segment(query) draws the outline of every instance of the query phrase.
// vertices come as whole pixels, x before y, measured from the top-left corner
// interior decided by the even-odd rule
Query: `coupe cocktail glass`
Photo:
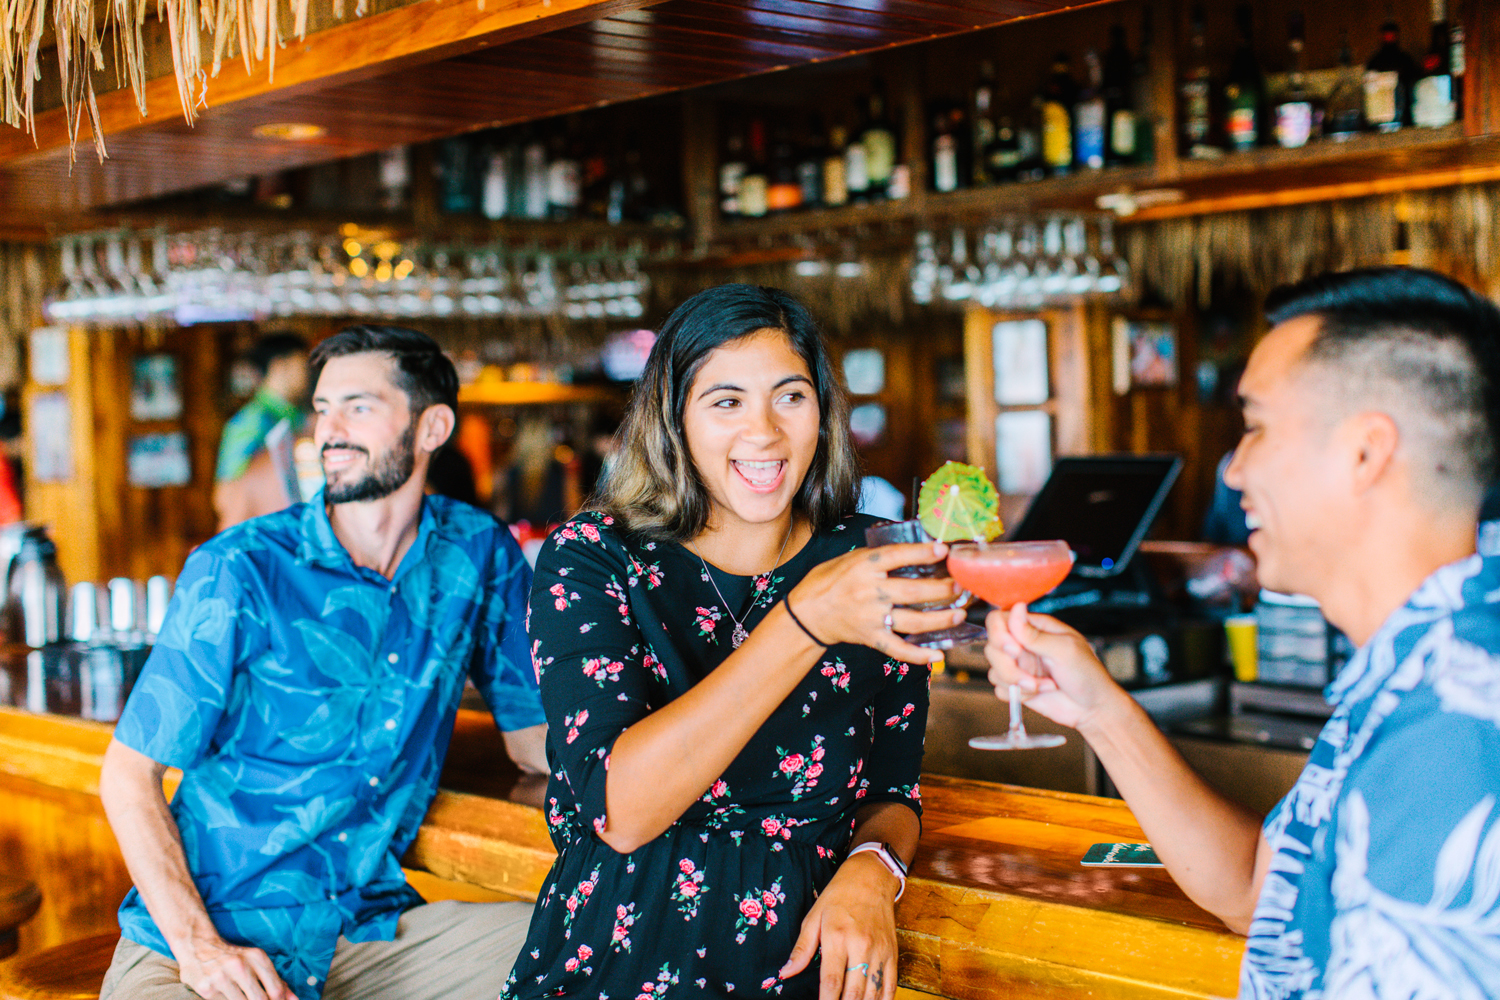
[[[947,562],[952,577],[960,586],[1002,610],[1022,602],[1030,602],[1050,592],[1066,578],[1074,562],[1074,554],[1063,541],[1001,543],[959,542],[951,546]],[[1003,750],[1057,747],[1066,742],[1065,737],[1055,734],[1029,735],[1024,728],[1019,686],[1012,683],[1009,689],[1010,729],[1004,736],[981,736],[970,739],[969,745],[975,749]]]

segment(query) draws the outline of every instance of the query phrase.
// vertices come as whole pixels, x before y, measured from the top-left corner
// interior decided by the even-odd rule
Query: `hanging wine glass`
[[[1100,275],[1096,282],[1097,289],[1100,293],[1111,296],[1120,294],[1130,282],[1129,264],[1118,254],[1115,245],[1113,227],[1114,220],[1106,215],[1099,219],[1099,257],[1101,261]]]

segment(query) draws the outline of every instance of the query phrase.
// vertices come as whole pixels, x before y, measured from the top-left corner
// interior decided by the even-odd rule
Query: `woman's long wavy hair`
[[[665,321],[632,397],[621,429],[616,461],[592,503],[593,508],[614,517],[628,531],[656,540],[687,541],[707,528],[712,498],[691,458],[683,433],[683,413],[694,380],[710,352],[767,329],[782,331],[811,373],[820,413],[819,439],[814,458],[793,501],[793,511],[807,518],[814,532],[824,530],[857,510],[860,482],[858,462],[849,433],[849,402],[818,329],[806,307],[782,290],[745,284],[727,284],[702,291],[682,303]]]

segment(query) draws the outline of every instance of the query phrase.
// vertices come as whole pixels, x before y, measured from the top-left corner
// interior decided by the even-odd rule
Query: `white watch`
[[[886,843],[872,841],[863,843],[851,849],[845,859],[850,858],[857,854],[866,853],[872,854],[898,879],[900,886],[894,900],[899,900],[904,892],[907,880],[907,865],[900,860]]]

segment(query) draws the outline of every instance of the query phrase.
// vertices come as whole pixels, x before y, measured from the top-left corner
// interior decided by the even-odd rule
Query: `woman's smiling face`
[[[779,518],[790,506],[817,452],[821,414],[810,370],[783,331],[767,328],[711,351],[692,382],[684,407],[683,431],[691,459],[715,506],[709,525],[720,528],[726,518],[759,525]]]

